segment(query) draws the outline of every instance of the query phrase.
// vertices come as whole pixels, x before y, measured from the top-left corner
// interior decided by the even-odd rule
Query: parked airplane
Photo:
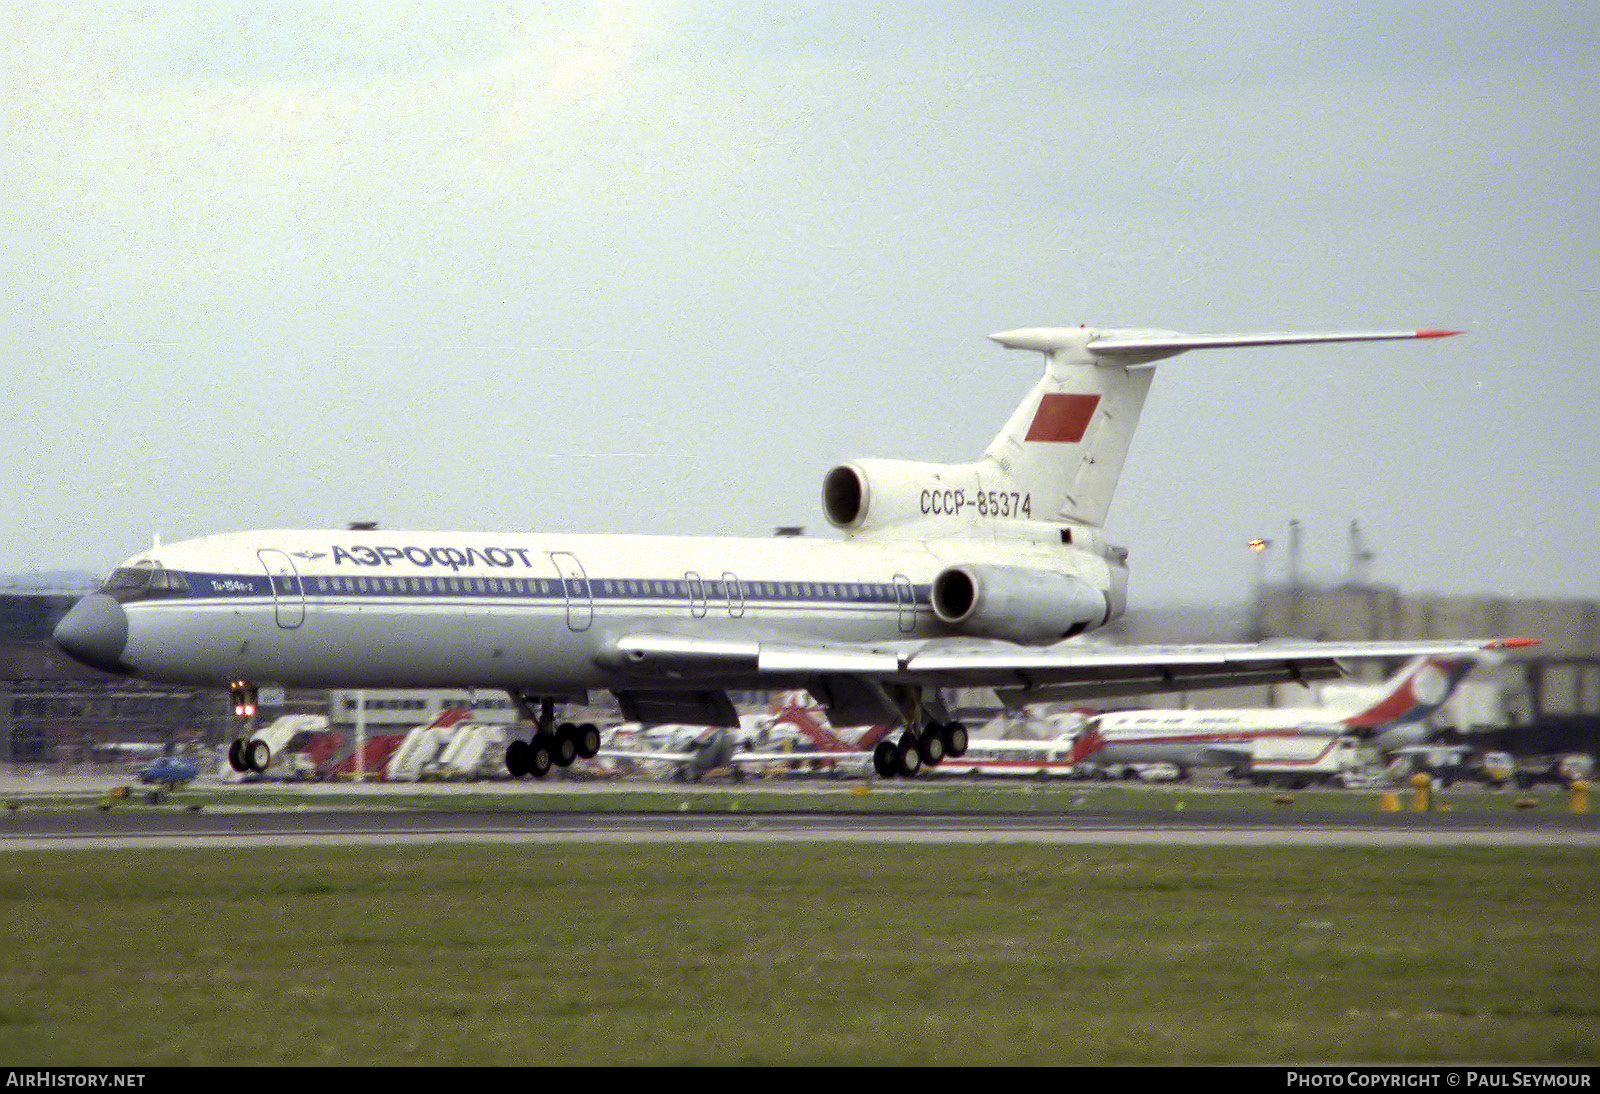
[[[1382,697],[1360,710],[1341,713],[1322,708],[1200,709],[1153,709],[1116,712],[1093,716],[1079,735],[1073,755],[1076,761],[1089,760],[1102,765],[1158,763],[1176,764],[1181,772],[1195,766],[1248,766],[1262,741],[1309,737],[1324,740],[1340,737],[1358,738],[1378,754],[1422,741],[1424,719],[1439,708],[1476,663],[1475,658],[1434,656],[1415,657],[1389,679]]]
[[[714,771],[725,769],[736,780],[743,779],[746,767],[790,763],[802,759],[808,761],[828,760],[857,764],[864,768],[871,755],[865,749],[849,749],[838,751],[757,751],[745,748],[737,730],[729,727],[713,726],[709,727],[686,727],[662,749],[637,749],[601,748],[599,758],[669,765],[675,778],[695,783]]]
[[[535,731],[507,749],[508,769],[538,775],[599,750],[597,730],[555,722],[555,706],[609,688],[629,722],[737,726],[728,690],[805,688],[825,706],[835,727],[894,722],[903,732],[877,759],[881,772],[911,775],[965,745],[936,698],[940,687],[994,687],[1023,703],[1338,677],[1339,659],[1473,651],[1484,642],[1385,642],[1082,648],[1058,643],[1119,617],[1126,603],[1126,551],[1105,541],[1104,521],[1158,360],[1197,349],[1442,337],[1447,331],[1192,336],[1160,331],[1031,328],[993,335],[1002,346],[1043,352],[1045,372],[978,460],[960,465],[869,459],[832,468],[822,480],[822,505],[844,540],[348,531],[260,531],[223,534],[153,548],[129,560],[63,618],[54,637],[67,653],[94,667],[158,680],[230,687],[238,711],[253,710],[258,685],[506,689]]]
[[[944,775],[991,775],[1005,777],[1065,777],[1072,776],[1075,739],[1084,722],[1080,718],[1071,729],[1048,738],[991,738],[971,736],[961,752],[948,754],[933,770]],[[858,760],[870,752],[895,744],[885,740],[896,728],[888,723],[867,728],[851,743],[838,736],[819,718],[820,710],[807,705],[799,697],[802,693],[789,693],[775,718],[777,723],[794,726],[810,743],[812,749],[794,754],[801,760],[825,759],[838,754]]]
[[[963,756],[946,759],[936,770],[941,775],[978,775],[1011,778],[1063,778],[1075,776],[1075,767],[1081,771],[1082,757],[1078,754],[1076,738],[1069,734],[1047,739],[974,738]]]

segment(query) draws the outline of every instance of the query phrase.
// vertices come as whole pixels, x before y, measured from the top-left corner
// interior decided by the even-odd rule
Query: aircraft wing
[[[1314,641],[1114,647],[1064,643],[1042,648],[1017,647],[998,642],[958,645],[931,643],[904,660],[905,681],[950,686],[985,686],[1018,694],[1021,702],[1130,695],[1288,682],[1311,682],[1341,678],[1343,661],[1435,654],[1471,655],[1500,645],[1503,640],[1326,642]]]
[[[691,635],[634,633],[616,638],[611,653],[615,663],[644,680],[668,678],[679,686],[697,679],[729,686],[800,687],[859,692],[862,686],[908,684],[941,687],[991,687],[1007,705],[1292,682],[1310,683],[1341,678],[1343,661],[1425,655],[1469,657],[1486,651],[1536,644],[1532,639],[1331,642],[1298,640],[1245,644],[1109,646],[1065,642],[1046,647],[1022,646],[996,640],[940,639],[923,642],[867,644],[797,642],[791,639],[706,639]]]

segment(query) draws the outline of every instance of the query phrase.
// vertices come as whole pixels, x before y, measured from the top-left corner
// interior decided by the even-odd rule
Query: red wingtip
[[[1438,338],[1454,336],[1463,333],[1459,330],[1437,329],[1416,330],[1414,337],[1419,338]]]
[[[1522,648],[1541,645],[1541,640],[1529,637],[1510,637],[1491,641],[1485,644],[1485,649]]]

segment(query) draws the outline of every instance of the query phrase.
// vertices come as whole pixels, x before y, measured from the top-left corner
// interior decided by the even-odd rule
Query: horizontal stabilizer
[[[1302,333],[1282,332],[1195,335],[1156,330],[1128,330],[1042,327],[1011,330],[990,335],[991,339],[1008,348],[1033,350],[1052,354],[1078,348],[1095,357],[1119,359],[1124,364],[1147,363],[1190,350],[1220,348],[1387,341],[1440,338],[1462,333],[1454,330],[1430,329],[1406,331],[1358,331]]]
[[[1415,331],[1374,331],[1307,333],[1269,333],[1205,335],[1166,335],[1151,337],[1126,337],[1115,334],[1089,341],[1086,348],[1095,355],[1147,359],[1197,349],[1333,343],[1387,341],[1446,337],[1461,333],[1453,330],[1419,330]]]

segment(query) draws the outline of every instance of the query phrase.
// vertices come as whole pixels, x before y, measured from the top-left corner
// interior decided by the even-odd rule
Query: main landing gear
[[[946,758],[958,758],[966,752],[970,740],[965,724],[958,721],[940,722],[930,720],[923,725],[920,735],[907,729],[897,740],[883,739],[873,751],[874,770],[880,778],[890,778],[898,776],[913,777],[925,768],[933,768]]]
[[[530,741],[515,739],[506,748],[505,766],[514,779],[529,776],[543,778],[554,767],[568,767],[579,758],[592,760],[602,745],[598,727],[589,723],[576,725],[569,723],[554,724],[554,699],[540,698],[513,691],[510,696],[524,719],[535,723],[536,729]],[[539,702],[539,709],[535,711],[533,705]]]

